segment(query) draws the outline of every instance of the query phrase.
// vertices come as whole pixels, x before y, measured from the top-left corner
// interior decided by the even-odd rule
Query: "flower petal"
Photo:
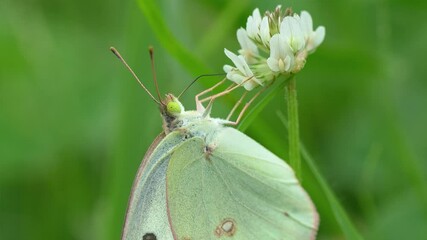
[[[280,25],[280,33],[287,38],[290,38],[291,36],[291,30],[289,26],[290,24],[289,22],[291,17],[287,16],[288,17],[285,17],[282,21]]]
[[[280,56],[280,34],[276,34],[271,38],[270,43],[270,57],[277,58]]]
[[[241,72],[245,72],[245,68],[241,60],[237,55],[226,49],[224,49],[224,52],[229,59],[230,57],[230,59],[234,64]]]
[[[246,30],[249,37],[254,38],[254,37],[256,34],[256,30],[254,26],[254,21],[252,16],[249,16],[247,20],[246,26]]]
[[[279,34],[279,57],[284,59],[287,55],[292,55],[293,53],[291,48],[287,41],[286,37],[281,34]]]
[[[249,37],[254,39],[258,38],[259,31],[259,27],[261,22],[261,15],[258,8],[256,8],[253,12],[251,16],[248,17],[246,25],[246,30]]]
[[[258,8],[254,9],[254,10],[252,14],[253,17],[255,21],[256,24],[257,22],[258,26],[261,21],[261,16],[260,12]]]
[[[286,56],[284,60],[285,65],[284,69],[285,67],[285,71],[289,71],[292,65],[293,65],[291,56],[289,55],[287,56]]]
[[[278,63],[278,60],[275,58],[271,57],[267,59],[267,63],[270,69],[275,72],[279,72],[280,71]]]
[[[292,42],[291,46],[295,52],[300,50],[304,47],[305,43],[304,35],[300,24],[295,18],[291,18],[290,20],[290,24],[292,35]]]
[[[233,71],[228,74],[227,75],[227,79],[228,79],[236,83],[237,84],[241,84],[246,78],[246,77],[239,74]]]
[[[311,15],[306,11],[302,11],[301,14],[301,26],[305,34],[309,35],[313,30],[313,24]]]
[[[304,35],[301,29],[301,25],[300,24],[296,18],[291,16],[287,16],[282,21],[280,33],[284,35],[287,40],[289,45],[293,51],[294,52],[296,52],[300,50],[305,46],[305,42]]]
[[[324,26],[320,26],[316,29],[315,34],[315,38],[313,40],[314,48],[317,48],[323,41],[325,37],[325,28]]]
[[[243,67],[243,71],[239,69],[243,74],[244,75],[249,77],[253,76],[253,72],[252,71],[249,67],[249,66],[245,60],[243,56],[239,55],[240,56],[237,56],[240,61],[240,63],[241,63]]]
[[[259,84],[256,83],[250,80],[248,81],[243,84],[243,86],[244,88],[249,91],[258,86]]]
[[[258,55],[258,49],[255,43],[249,38],[247,33],[245,29],[241,28],[237,30],[237,38],[240,45],[241,46],[241,50],[239,50],[239,53],[244,56],[247,61],[251,60],[254,56]]]
[[[269,41],[271,37],[270,36],[270,28],[268,18],[266,15],[265,17],[263,17],[260,27],[260,33],[261,39],[264,45],[267,46],[268,46]]]
[[[242,49],[246,49],[246,43],[247,33],[245,29],[241,28],[239,28],[236,33],[238,41]]]
[[[224,72],[227,73],[231,72],[231,71],[235,68],[229,65],[224,65],[223,68]]]

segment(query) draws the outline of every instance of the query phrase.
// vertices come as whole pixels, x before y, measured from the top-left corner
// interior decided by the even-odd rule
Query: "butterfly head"
[[[181,103],[175,96],[171,94],[167,94],[165,100],[162,101],[162,106],[161,106],[163,115],[164,114],[166,114],[170,117],[176,118],[178,116],[185,111],[184,107]]]
[[[172,130],[176,128],[176,122],[175,120],[180,117],[185,110],[183,105],[181,103],[175,96],[171,94],[167,94],[165,99],[161,102],[160,106],[160,110],[163,120],[163,128],[166,133],[168,133]]]
[[[178,98],[171,94],[167,94],[165,99],[162,102],[161,100],[160,109],[163,120],[163,128],[166,134],[177,129],[199,121],[212,120],[209,116],[206,111],[201,112],[199,111],[185,111],[184,107],[178,99]]]

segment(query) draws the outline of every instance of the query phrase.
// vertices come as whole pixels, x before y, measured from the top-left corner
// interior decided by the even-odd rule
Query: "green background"
[[[308,10],[316,25],[326,26],[326,38],[315,54],[310,56],[305,68],[297,77],[298,85],[301,138],[322,174],[362,236],[367,239],[425,239],[427,235],[427,185],[426,181],[427,133],[427,69],[426,65],[427,39],[426,2],[397,0],[263,1],[238,0],[126,1],[24,1],[2,0],[0,4],[0,233],[1,239],[119,239],[131,184],[141,159],[150,143],[161,130],[161,121],[157,108],[108,49],[111,45],[117,47],[150,89],[154,89],[149,66],[148,45],[154,45],[157,71],[161,92],[179,93],[195,76],[206,73],[222,72],[222,64],[230,63],[223,53],[224,47],[236,52],[239,47],[234,33],[238,27],[245,26],[247,17],[256,6],[262,11],[271,10],[278,4],[293,7],[294,11]],[[277,115],[277,110],[286,113],[285,100],[280,92],[246,130],[249,135],[283,158],[287,158],[287,132]],[[331,203],[305,164],[303,183],[315,202],[321,217],[319,239],[344,239],[343,231],[331,208]],[[194,108],[194,94],[221,78],[202,79],[182,99],[189,110]],[[223,117],[234,98],[229,97],[215,104],[215,116]],[[166,36],[163,27],[167,27],[172,35]],[[170,44],[175,37],[180,45]]]

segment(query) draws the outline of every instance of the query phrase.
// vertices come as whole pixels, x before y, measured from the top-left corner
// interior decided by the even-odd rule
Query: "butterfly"
[[[296,178],[292,169],[281,159],[250,137],[230,126],[230,120],[209,117],[210,107],[204,108],[196,96],[197,110],[187,111],[176,96],[168,93],[163,101],[154,100],[159,103],[161,115],[163,119],[163,132],[156,138],[148,149],[139,168],[132,188],[122,234],[123,240],[197,240],[220,239],[240,240],[255,239],[315,239],[318,227],[319,219],[315,206]],[[113,47],[112,50],[127,67],[134,74],[117,51]]]

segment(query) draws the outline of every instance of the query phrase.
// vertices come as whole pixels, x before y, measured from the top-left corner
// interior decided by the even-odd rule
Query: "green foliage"
[[[0,3],[0,174],[0,232],[3,239],[119,239],[131,183],[144,153],[161,128],[161,122],[157,108],[139,87],[108,49],[112,44],[118,49],[149,88],[153,90],[147,46],[154,45],[157,73],[161,91],[178,93],[197,75],[222,71],[222,65],[230,62],[223,54],[223,48],[238,50],[235,30],[246,23],[246,18],[255,7],[265,10],[274,8],[277,4],[292,5],[294,11],[308,10],[314,18],[314,25],[326,25],[326,38],[315,54],[310,56],[304,70],[297,75],[300,128],[300,136],[313,158],[302,152],[303,184],[314,200],[321,216],[319,239],[341,239],[361,235],[366,239],[424,239],[427,222],[426,158],[427,87],[425,62],[427,34],[427,23],[424,19],[427,3],[420,1],[329,1],[325,3],[311,0],[284,2],[270,1],[216,1],[89,1],[55,2],[44,0],[21,3],[17,1],[5,0]],[[287,133],[275,111],[287,110],[280,82],[257,99],[240,127],[256,140],[283,158],[288,160]],[[193,95],[220,79],[204,78],[181,99],[187,109],[195,108]],[[222,97],[214,106],[214,116],[225,117],[237,95]]]

